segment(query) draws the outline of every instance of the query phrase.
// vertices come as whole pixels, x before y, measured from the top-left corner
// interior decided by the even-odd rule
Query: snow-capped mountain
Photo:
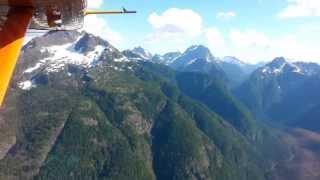
[[[275,75],[279,75],[281,74],[290,72],[295,73],[302,73],[302,71],[299,67],[292,63],[289,63],[285,58],[281,57],[274,59],[273,61],[262,68],[259,70],[265,75],[270,75],[268,74]]]
[[[192,46],[189,48],[182,54],[178,57],[174,59],[171,64],[169,64],[170,67],[178,71],[187,72],[195,72],[209,75],[210,76],[223,81],[228,81],[228,77],[219,65],[218,60],[215,58],[207,47],[200,45],[195,45],[197,46]]]
[[[248,64],[235,57],[231,56],[226,56],[222,58],[221,61],[227,63],[233,64],[238,66],[240,67],[242,67]]]
[[[182,55],[181,55],[174,61],[170,64],[170,66],[176,69],[185,68],[189,66],[200,62],[201,61],[203,63],[214,63],[215,61],[215,57],[211,54],[210,50],[206,47],[201,45],[197,45],[189,47]]]
[[[236,91],[237,96],[258,116],[276,121],[282,121],[286,123],[290,121],[293,121],[300,117],[301,115],[315,107],[320,101],[319,97],[320,81],[320,65],[315,63],[293,62],[282,57],[275,58],[272,62],[271,62],[253,72],[249,79],[242,84]],[[291,113],[288,113],[289,109]]]
[[[39,81],[40,76],[41,82],[48,77],[50,73],[67,72],[70,77],[71,75],[70,66],[76,66],[86,71],[93,67],[101,64],[115,69],[122,69],[113,63],[120,63],[129,62],[129,60],[119,51],[108,43],[108,42],[100,38],[84,32],[71,31],[69,32],[62,31],[60,32],[52,32],[38,38],[36,38],[31,41],[23,48],[21,56],[20,65],[17,70],[22,76],[14,77],[14,82],[15,80],[21,89],[28,90],[36,86]],[[30,58],[33,61],[29,61]]]
[[[130,50],[126,50],[122,51],[122,54],[131,61],[148,61],[151,59],[146,59],[139,54],[136,53]]]
[[[156,54],[151,58],[151,54],[143,48],[139,47],[132,50],[126,50],[122,52],[129,60],[134,61],[148,61],[154,63],[163,64],[168,66],[178,71],[187,72],[197,72],[210,75],[211,76],[215,76],[215,78],[227,79],[225,74],[219,65],[218,60],[213,56],[208,48],[204,46],[200,45],[195,45],[197,46],[192,46],[187,49],[184,53],[176,52],[170,52],[163,55]]]
[[[162,64],[169,65],[173,63],[177,58],[181,56],[181,53],[179,52],[170,52],[168,53],[167,53],[163,55],[156,54],[152,59],[152,62]]]
[[[235,57],[227,56],[223,58],[219,58],[214,56],[208,48],[202,45],[195,45],[188,48],[184,53],[165,64],[179,71],[185,71],[198,72],[211,75],[212,76],[219,74],[217,77],[225,76],[221,79],[228,79],[230,87],[234,87],[238,85],[244,81],[251,73],[257,69],[261,65],[249,64],[244,62],[240,60]]]
[[[148,51],[141,47],[136,47],[131,50],[126,50],[122,51],[122,54],[130,60],[133,61],[152,61],[152,59],[156,56],[154,56]]]
[[[264,76],[278,76],[288,74],[292,74],[310,76],[320,74],[320,65],[319,65],[315,63],[293,62],[289,62],[291,61],[282,57],[277,57],[279,58],[276,58],[271,62],[265,65],[264,67],[260,68],[258,72],[259,72]]]
[[[320,73],[320,65],[316,63],[306,62],[295,62],[294,65],[295,65],[300,68],[300,69],[304,75],[310,76],[319,75]]]
[[[155,63],[162,64],[166,65],[174,69],[179,71],[194,72],[198,72],[211,75],[216,74],[224,74],[226,75],[222,75],[226,77],[230,80],[230,86],[237,86],[247,78],[253,71],[257,69],[261,65],[248,64],[240,60],[235,57],[228,56],[221,58],[214,57],[208,48],[202,45],[193,45],[187,49],[183,53],[177,52],[171,52],[161,55],[157,54],[150,58],[153,55],[146,50],[141,47],[135,48],[132,50],[126,50],[122,52],[129,60],[136,61],[147,61]]]
[[[143,59],[148,60],[152,59],[153,55],[148,51],[141,47],[136,47],[130,51],[132,51],[132,52],[138,55],[143,58]]]

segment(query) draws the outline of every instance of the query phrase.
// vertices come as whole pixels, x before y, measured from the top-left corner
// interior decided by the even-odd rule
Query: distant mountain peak
[[[94,50],[96,46],[102,46],[107,47],[111,45],[107,42],[107,41],[100,38],[91,34],[84,32],[83,32],[81,36],[79,36],[74,45],[74,50],[75,50],[80,53],[86,53]]]
[[[153,62],[163,64],[168,65],[172,64],[175,60],[181,56],[181,52],[177,51],[178,52],[169,52],[162,55],[155,55],[153,58]]]
[[[180,61],[181,59],[183,60],[182,64],[187,65],[189,65],[193,62],[200,61],[210,62],[214,62],[215,60],[215,58],[210,51],[209,48],[206,47],[202,45],[194,45],[190,47],[179,57]]]
[[[303,72],[300,67],[293,63],[290,63],[287,58],[281,57],[277,57],[272,61],[264,66],[261,70],[262,73],[266,75],[266,74],[279,75],[285,73],[291,72],[296,73],[303,74]]]
[[[283,63],[287,61],[288,60],[284,57],[277,57],[271,62],[282,62]]]
[[[132,52],[138,55],[144,59],[152,59],[153,55],[151,53],[140,46],[134,48],[133,47]]]
[[[49,33],[43,36],[33,40],[25,46],[28,48],[24,48],[23,53],[32,53],[27,51],[40,52],[38,57],[35,57],[39,60],[35,64],[27,65],[28,68],[23,72],[28,74],[32,73],[32,72],[42,68],[49,72],[56,72],[64,68],[66,64],[70,64],[79,65],[86,67],[91,67],[100,57],[105,50],[110,50],[111,52],[114,48],[106,41],[98,37],[92,35],[85,32],[79,33],[78,32],[65,34],[61,33]],[[56,42],[54,38],[58,35],[65,35],[65,39],[60,42]],[[43,38],[49,41],[43,41],[42,37]],[[72,34],[72,38],[68,37]],[[45,44],[42,43],[45,42]]]
[[[265,75],[271,74],[269,75],[278,75],[290,73],[293,73],[301,75],[312,76],[320,74],[320,65],[316,63],[296,62],[290,62],[292,61],[283,57],[277,57],[279,58],[275,58],[274,60],[267,64],[263,67],[258,70]]]
[[[205,47],[207,46],[199,45],[194,45],[190,47],[183,53],[186,54],[191,53],[200,55],[208,57],[209,55],[209,57],[213,57],[213,56],[210,51],[209,48]]]
[[[276,67],[281,66],[288,63],[286,58],[282,57],[278,57],[276,58],[269,63],[269,66],[273,66]]]
[[[223,62],[224,62],[237,65],[242,66],[246,64],[246,63],[237,58],[233,56],[226,56],[221,59]]]
[[[115,48],[105,40],[91,34],[84,32],[71,31],[69,32],[55,32],[57,33],[50,32],[40,37],[38,37],[30,41],[23,49],[21,55],[21,59],[32,59],[28,61],[23,60],[19,61],[20,65],[17,71],[23,75],[18,79],[18,84],[21,89],[28,90],[35,86],[34,81],[40,74],[44,74],[48,75],[52,73],[61,72],[69,72],[69,66],[76,66],[84,70],[88,70],[101,64],[105,64],[115,62],[126,62],[129,60],[124,56]]]
[[[187,51],[191,51],[199,49],[209,50],[206,46],[202,45],[194,45],[190,46],[187,50]]]

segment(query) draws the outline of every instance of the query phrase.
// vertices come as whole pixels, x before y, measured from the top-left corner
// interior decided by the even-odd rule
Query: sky
[[[218,57],[229,56],[234,56],[249,63],[254,63],[262,61],[269,61],[276,57],[282,56],[297,61],[309,61],[320,62],[320,0],[196,0],[109,0],[88,0],[88,5],[90,9],[97,9],[116,10],[124,7],[129,10],[137,10],[138,14],[99,16],[90,16],[85,19],[84,29],[109,41],[120,50],[131,49],[136,46],[141,46],[153,53],[162,54],[171,51],[183,51],[190,46],[200,44],[207,46],[212,51],[213,55]]]

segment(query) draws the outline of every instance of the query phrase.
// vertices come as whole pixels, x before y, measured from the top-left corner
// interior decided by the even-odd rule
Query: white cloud
[[[303,17],[320,16],[320,1],[318,0],[287,0],[289,5],[278,14],[278,17],[282,19],[292,18],[299,17]]]
[[[205,37],[206,37],[208,46],[216,56],[222,56],[226,53],[226,49],[227,49],[225,40],[222,33],[215,27],[211,27],[206,30]]]
[[[221,12],[217,13],[216,18],[219,19],[224,20],[228,20],[232,19],[236,17],[236,13],[232,11],[228,11],[230,12]]]
[[[88,8],[100,8],[103,4],[103,0],[89,0],[87,1],[88,5],[87,3]]]
[[[228,31],[223,31],[216,27],[204,27],[202,23],[202,17],[195,12],[189,9],[181,9],[171,8],[161,14],[153,13],[149,16],[149,21],[154,31],[148,35],[143,45],[155,53],[164,53],[169,51],[182,50],[193,44],[204,44],[208,46],[215,56],[234,56],[250,63],[255,63],[261,61],[269,61],[276,57],[281,56],[301,61],[309,61],[320,62],[320,54],[318,48],[320,45],[319,27],[318,23],[306,25],[307,24],[302,25],[295,30],[292,30],[292,33],[284,35],[270,34],[253,29],[242,30],[236,29],[232,29]]]
[[[111,29],[106,20],[96,15],[92,15],[85,17],[83,30],[84,30],[95,35],[102,37],[102,38],[107,40],[113,45],[117,47],[123,42],[123,37],[117,32]]]
[[[149,42],[156,42],[164,40],[177,41],[184,39],[193,38],[199,36],[202,32],[202,17],[197,13],[192,10],[188,9],[182,9],[172,8],[167,10],[161,14],[153,13],[149,16],[148,20],[154,30],[153,33],[148,35],[147,40]]]
[[[234,30],[230,32],[229,37],[231,48],[228,49],[229,55],[236,56],[249,62],[268,61],[276,57],[282,56],[296,60],[303,61],[311,61],[320,62],[320,54],[317,49],[320,45],[320,41],[313,41],[308,36],[311,32],[306,34],[297,32],[283,36],[271,36],[264,33],[259,32],[255,30],[250,30],[242,31]]]
[[[301,27],[289,34],[277,36],[278,35],[272,35],[260,32],[255,29],[240,30],[234,29],[224,33],[215,27],[207,28],[205,35],[207,45],[215,56],[235,56],[249,63],[256,63],[262,61],[270,61],[276,57],[283,56],[296,61],[316,62],[320,63],[320,54],[318,48],[320,45],[320,36],[317,36],[319,27],[312,24],[308,25],[301,25]]]
[[[253,29],[246,30],[244,31],[236,30],[234,29],[229,32],[227,37],[227,41],[228,47],[225,51],[226,52],[224,55],[237,57],[249,63],[255,63],[255,62],[263,60],[263,61],[270,60],[274,57],[274,55],[270,53],[270,48],[271,50],[272,43],[269,37],[265,34],[257,31]]]
[[[230,38],[236,47],[243,47],[254,48],[258,48],[267,49],[270,44],[270,40],[262,33],[258,32],[255,30],[248,30],[244,32],[243,32],[236,30],[232,30],[230,33]]]

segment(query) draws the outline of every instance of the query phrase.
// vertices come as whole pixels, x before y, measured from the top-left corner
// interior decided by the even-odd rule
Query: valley
[[[317,120],[320,84],[320,65],[313,63],[297,63],[289,62],[284,58],[278,58],[266,64],[248,64],[234,57],[219,58],[214,56],[207,47],[200,45],[190,47],[184,52],[169,52],[163,55],[153,55],[141,47],[130,50],[120,51],[107,41],[86,32],[70,31],[48,33],[32,40],[24,47],[5,106],[0,112],[0,179],[110,179],[165,180],[169,179],[200,180],[292,180],[318,179],[320,170],[320,137]]]

